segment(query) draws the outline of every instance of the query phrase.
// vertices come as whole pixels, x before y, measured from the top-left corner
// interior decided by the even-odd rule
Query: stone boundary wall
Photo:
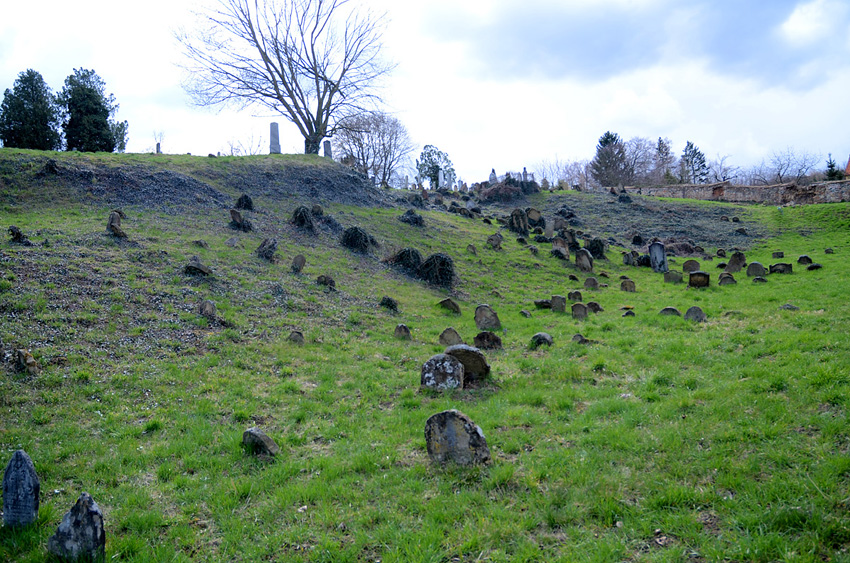
[[[625,187],[626,192],[646,196],[680,198],[737,203],[750,203],[780,205],[799,204],[833,203],[850,201],[850,180],[823,182],[802,186],[793,183],[763,186],[748,186],[734,185],[727,182],[701,185],[673,185],[642,187]]]

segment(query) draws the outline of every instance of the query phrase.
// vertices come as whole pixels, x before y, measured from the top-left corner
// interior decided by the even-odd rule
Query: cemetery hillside
[[[4,474],[0,561],[39,562],[80,556],[118,562],[497,562],[850,561],[850,300],[850,202],[797,205],[736,204],[652,197],[631,191],[593,192],[542,188],[530,178],[480,179],[473,192],[378,189],[360,173],[316,154],[221,157],[35,151],[0,148],[0,441]]]

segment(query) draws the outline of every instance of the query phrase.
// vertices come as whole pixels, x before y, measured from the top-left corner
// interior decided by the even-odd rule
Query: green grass
[[[85,206],[16,209],[1,216],[27,233],[46,232],[52,246],[16,247],[3,240],[0,267],[0,336],[5,348],[31,347],[42,371],[33,377],[8,369],[0,378],[0,443],[6,455],[21,447],[33,458],[43,486],[39,522],[26,531],[0,529],[0,560],[44,562],[46,541],[82,490],[90,492],[106,514],[108,561],[716,561],[850,561],[850,430],[847,419],[850,372],[850,306],[846,297],[850,240],[850,204],[792,208],[748,207],[750,216],[775,234],[746,255],[767,265],[774,250],[783,250],[790,262],[807,253],[825,268],[769,278],[768,284],[754,285],[741,273],[736,286],[718,287],[711,261],[712,287],[701,292],[666,283],[646,269],[622,267],[615,248],[596,268],[609,274],[609,288],[582,292],[605,309],[583,321],[534,307],[532,301],[583,287],[566,277],[575,270],[541,252],[536,258],[507,235],[502,252],[490,251],[483,242],[497,227],[436,212],[424,212],[427,227],[420,229],[398,222],[399,210],[327,206],[342,225],[361,224],[383,244],[367,258],[343,250],[332,236],[308,237],[278,228],[292,212],[287,202],[254,201],[269,213],[263,224],[279,238],[280,263],[268,264],[253,257],[263,232],[240,235],[241,248],[223,244],[232,235],[219,211],[194,210],[191,223],[134,208],[123,225],[138,248],[121,248],[101,234],[104,210]],[[441,350],[436,337],[450,325],[469,343],[477,332],[471,315],[479,302],[492,304],[502,320],[504,350],[488,353],[494,376],[484,387],[437,394],[418,390],[422,362]],[[493,455],[492,464],[470,468],[434,466],[426,456],[423,429],[428,416],[450,407],[463,411],[482,427]],[[452,255],[460,281],[451,293],[463,310],[458,317],[435,305],[449,293],[407,278],[382,265],[379,259],[404,246]],[[241,433],[249,426],[259,425],[282,446],[274,461],[254,458],[241,449]],[[666,305],[685,310],[695,304],[706,310],[708,322],[700,325],[656,314]],[[181,267],[196,254],[216,272],[211,280],[185,276]],[[207,322],[196,313],[201,299],[211,299],[228,325]],[[176,167],[224,166],[223,159],[168,157]],[[555,337],[554,347],[529,350],[530,336],[543,330]],[[314,281],[319,274],[333,275],[339,291],[327,294]],[[533,206],[582,196],[565,193],[534,196]],[[96,155],[116,165],[160,157]],[[392,336],[398,322],[410,327],[414,338],[407,343]],[[399,300],[398,315],[377,306],[383,294]],[[308,257],[302,276],[288,270],[292,255]],[[637,294],[619,292],[621,273],[636,281]],[[303,347],[286,340],[295,328],[306,335]],[[579,332],[597,343],[583,346],[570,341]],[[634,307],[636,318],[621,317],[625,305]],[[781,311],[778,306],[792,302],[800,311]],[[191,245],[198,238],[209,242],[208,250]],[[469,242],[479,247],[477,257],[465,251]]]

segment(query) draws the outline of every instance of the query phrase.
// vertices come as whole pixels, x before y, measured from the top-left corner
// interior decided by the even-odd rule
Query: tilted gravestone
[[[593,271],[593,258],[590,252],[584,248],[580,248],[576,253],[576,265],[581,271],[586,273]]]
[[[114,236],[120,238],[127,238],[127,234],[121,229],[121,220],[124,215],[120,210],[113,210],[108,217],[107,227],[107,231]]]
[[[450,346],[458,344],[463,344],[463,341],[458,332],[452,327],[448,327],[440,334],[439,339],[439,343],[444,346]]]
[[[594,301],[589,301],[586,305],[588,311],[595,313],[603,312],[604,310],[600,305],[600,304]]]
[[[484,463],[490,460],[490,453],[482,430],[466,415],[456,410],[448,410],[433,415],[425,423],[425,434],[426,446],[429,456],[434,462],[442,464],[451,462],[461,465],[470,465]]]
[[[93,499],[87,492],[83,492],[71,510],[65,514],[55,534],[48,539],[48,552],[61,559],[74,560],[102,560],[105,556],[105,546],[106,538],[102,513],[99,507]]]
[[[38,519],[40,482],[31,459],[23,450],[16,450],[6,467],[3,482],[3,520],[6,527],[28,526]]]
[[[203,300],[199,306],[199,314],[204,317],[210,320],[216,320],[217,310],[215,303],[209,300]]]
[[[248,452],[256,455],[272,457],[277,455],[281,450],[275,441],[264,433],[259,427],[251,427],[243,432],[242,443]]]
[[[474,316],[475,323],[478,330],[497,330],[501,329],[501,324],[497,314],[488,304],[482,304],[476,308]]]
[[[659,242],[654,242],[649,247],[650,264],[654,272],[659,273],[667,272],[669,268],[667,261],[665,246]]]
[[[459,304],[450,298],[446,298],[438,303],[441,307],[457,315],[461,314],[461,310]]]
[[[479,349],[465,344],[458,344],[446,348],[444,353],[455,357],[463,364],[465,381],[473,381],[482,380],[489,376],[491,368],[487,362],[485,357]]]
[[[725,271],[733,274],[741,271],[746,263],[746,258],[743,252],[736,251],[732,255],[727,264],[725,268]]]
[[[464,366],[458,359],[450,355],[444,354],[438,354],[433,356],[422,365],[420,377],[420,385],[425,388],[443,391],[442,390],[458,388],[463,388],[464,380]]]

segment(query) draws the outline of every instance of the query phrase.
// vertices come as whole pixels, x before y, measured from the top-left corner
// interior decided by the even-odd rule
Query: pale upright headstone
[[[654,272],[659,273],[663,273],[668,271],[668,267],[665,246],[659,242],[654,242],[649,247],[650,264]]]
[[[327,158],[331,159],[333,158],[331,145],[331,141],[329,140],[324,140],[323,143],[323,149],[324,157]]]
[[[443,188],[445,184],[445,176],[444,172],[441,168],[438,172],[438,184],[437,189]]]
[[[94,500],[87,492],[83,492],[71,510],[65,514],[55,534],[48,539],[48,552],[61,559],[72,560],[103,560],[105,556],[105,544],[106,540],[102,512]]]
[[[491,169],[491,172],[489,176],[489,181],[492,185],[493,184],[498,182],[498,179],[494,169]]]
[[[523,167],[522,177],[522,181],[525,182],[529,181],[528,180],[528,174],[526,168],[527,167]]]
[[[3,481],[3,520],[6,527],[26,526],[35,522],[38,516],[39,502],[40,482],[30,457],[22,450],[16,450],[6,468]]]
[[[270,154],[281,154],[281,149],[279,141],[279,127],[277,122],[272,122],[270,125]]]

